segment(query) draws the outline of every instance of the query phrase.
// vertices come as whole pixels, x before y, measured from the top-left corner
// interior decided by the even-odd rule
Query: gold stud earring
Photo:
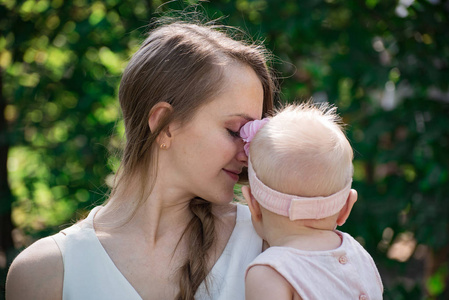
[[[160,146],[160,149],[166,150],[167,148],[166,144],[164,143],[163,142]]]

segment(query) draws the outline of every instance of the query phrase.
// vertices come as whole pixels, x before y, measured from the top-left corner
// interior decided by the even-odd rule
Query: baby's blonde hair
[[[307,197],[328,196],[342,189],[351,180],[353,173],[352,161],[353,157],[353,151],[343,131],[343,125],[336,111],[336,107],[325,104],[317,104],[310,101],[300,104],[290,105],[278,110],[266,125],[262,127],[251,142],[250,151],[250,160],[259,179],[271,188],[284,193]]]

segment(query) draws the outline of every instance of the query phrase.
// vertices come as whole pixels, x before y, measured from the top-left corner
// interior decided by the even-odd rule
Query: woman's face
[[[216,204],[224,204],[233,200],[233,188],[238,179],[243,167],[247,165],[247,158],[243,150],[243,142],[238,134],[240,129],[248,120],[261,119],[263,106],[263,90],[262,85],[253,69],[248,66],[239,64],[233,64],[225,68],[224,75],[224,86],[219,94],[209,102],[200,108],[191,121],[184,125],[174,129],[169,151],[171,168],[174,172],[171,175],[172,188],[177,189],[181,196],[190,199],[197,196]]]

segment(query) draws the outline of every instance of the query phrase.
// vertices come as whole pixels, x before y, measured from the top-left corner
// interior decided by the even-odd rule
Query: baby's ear
[[[351,189],[351,190],[348,196],[346,203],[340,211],[339,215],[337,219],[337,224],[338,226],[342,226],[346,221],[349,216],[354,204],[357,201],[358,197],[357,191],[355,189]]]
[[[261,209],[260,208],[259,204],[256,199],[252,196],[251,192],[251,188],[248,186],[242,186],[241,190],[244,197],[247,203],[254,221],[261,221],[262,217]]]

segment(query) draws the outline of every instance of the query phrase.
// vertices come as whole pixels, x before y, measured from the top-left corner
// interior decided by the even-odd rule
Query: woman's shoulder
[[[23,299],[62,299],[63,275],[63,262],[61,253],[58,246],[52,237],[47,237],[37,241],[19,254],[13,262],[8,273],[6,285],[6,297],[8,300]]]

